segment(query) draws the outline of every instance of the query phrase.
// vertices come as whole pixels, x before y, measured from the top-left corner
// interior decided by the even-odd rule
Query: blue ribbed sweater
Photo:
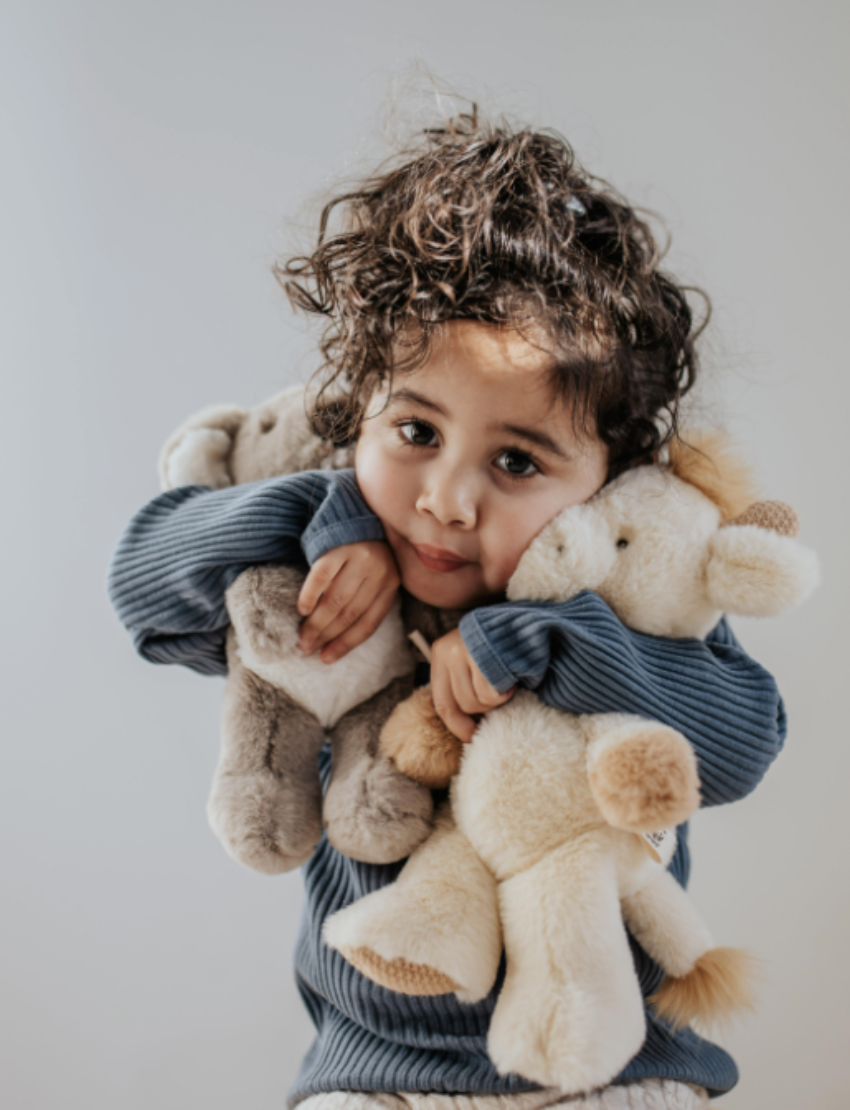
[[[704,805],[733,801],[751,792],[781,749],[785,734],[784,709],[772,677],[743,652],[724,620],[705,641],[664,639],[628,631],[596,595],[586,592],[566,603],[502,603],[466,613],[459,626],[475,662],[493,685],[503,690],[518,682],[536,691],[545,702],[567,712],[634,712],[680,729],[692,743],[698,757]],[[382,538],[382,528],[361,497],[352,471],[313,471],[218,491],[192,485],[163,494],[141,510],[129,525],[116,550],[109,574],[109,596],[142,655],[157,663],[181,662],[205,674],[226,674],[224,646],[228,622],[223,593],[246,566],[275,561],[312,561],[341,543]],[[341,856],[324,839],[304,871],[307,900],[295,959],[298,985],[318,1033],[289,1098],[337,1089],[493,1093],[531,1089],[532,1085],[516,1076],[498,1076],[486,1054],[486,1033],[502,977],[489,997],[475,1006],[460,1005],[452,994],[422,999],[396,994],[370,983],[320,940],[325,916],[395,878],[402,865],[366,865]],[[722,1050],[685,1029],[674,1036],[647,1011],[647,1041],[619,1079],[672,1078],[703,1085],[714,1095],[729,1090],[738,1078],[733,1060]],[[663,973],[633,941],[635,964],[645,997],[658,987]],[[670,869],[684,885],[689,875],[686,827]],[[320,757],[323,776],[331,770],[328,748]]]

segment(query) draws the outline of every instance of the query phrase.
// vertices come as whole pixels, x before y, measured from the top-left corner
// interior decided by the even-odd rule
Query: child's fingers
[[[471,741],[477,722],[460,709],[452,689],[450,672],[439,667],[435,672],[432,668],[431,692],[435,710],[450,731],[462,741],[467,742]]]
[[[297,603],[298,612],[303,616],[309,616],[314,610],[321,597],[344,565],[344,561],[335,551],[331,551],[317,560],[309,572],[302,586]]]
[[[386,587],[373,597],[372,583],[363,583],[351,602],[322,631],[312,644],[312,650],[322,649],[322,660],[328,663],[340,658],[366,639],[377,629],[391,607],[397,591],[395,587]]]
[[[348,627],[343,627],[338,634],[334,633],[332,639],[328,638],[331,634],[327,629],[322,637],[327,641],[321,652],[320,659],[325,663],[333,663],[369,638],[378,628],[391,608],[397,592],[396,586],[392,586],[381,592],[367,609]]]
[[[344,631],[360,617],[370,603],[369,592],[361,589],[362,583],[361,575],[344,565],[327,587],[308,618],[302,624],[299,635],[299,646],[302,652],[308,654],[328,641],[328,630],[336,627],[337,632]]]
[[[487,682],[480,670],[473,664],[471,668],[471,675],[473,691],[480,707],[474,712],[484,712],[501,705],[508,701],[515,694],[516,686],[503,693],[497,690]]]
[[[471,669],[468,665],[452,666],[450,673],[451,688],[457,705],[461,712],[471,717],[487,711],[491,706],[482,704],[477,695],[473,686]]]

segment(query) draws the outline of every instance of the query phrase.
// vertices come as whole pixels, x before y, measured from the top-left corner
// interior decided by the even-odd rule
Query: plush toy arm
[[[228,623],[224,592],[248,566],[273,562],[301,563],[305,553],[309,562],[342,543],[383,538],[381,525],[360,496],[352,471],[311,471],[220,490],[189,486],[164,493],[145,506],[131,521],[119,543],[111,563],[108,582],[109,595],[120,620],[132,634],[136,648],[149,661],[165,663],[179,662],[207,674],[226,674],[225,633]]]
[[[274,663],[283,661],[287,655],[296,655],[300,621],[297,611],[297,601],[304,578],[304,573],[292,566],[257,566],[246,569],[226,591],[226,605],[244,661],[255,670],[254,663]]]
[[[316,762],[326,734],[314,717],[281,691],[243,667],[236,648],[236,634],[232,629],[227,640],[230,675],[223,708],[221,752],[208,805],[210,824],[230,854],[241,864],[268,875],[292,870],[310,858],[322,835],[322,798]]]
[[[599,714],[580,718],[587,738],[589,779],[594,797],[605,820],[616,828],[639,833],[652,832],[682,824],[700,807],[699,782],[695,756],[686,739],[676,730],[639,717],[617,714]]]
[[[585,591],[566,603],[512,602],[480,608],[465,616],[459,626],[466,645],[486,680],[502,692],[517,682],[533,690],[551,707],[580,714],[617,712],[636,714],[680,731],[693,746],[698,760],[703,805],[734,801],[753,791],[782,747],[785,735],[785,713],[774,679],[736,645],[691,639],[672,640],[629,631],[597,595]]]

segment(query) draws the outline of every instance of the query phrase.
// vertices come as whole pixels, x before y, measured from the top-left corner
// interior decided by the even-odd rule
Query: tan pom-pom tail
[[[380,738],[380,751],[392,761],[400,772],[415,781],[432,789],[445,788],[460,768],[463,747],[462,742],[449,731],[433,706],[430,685],[418,689],[406,700],[397,706],[383,727]]]
[[[705,1027],[727,1020],[734,1011],[752,1009],[755,1001],[754,981],[757,977],[754,958],[742,949],[719,947],[705,952],[696,962],[692,970],[681,977],[668,976],[655,994],[649,998],[656,1015],[678,1029],[695,1022]]]

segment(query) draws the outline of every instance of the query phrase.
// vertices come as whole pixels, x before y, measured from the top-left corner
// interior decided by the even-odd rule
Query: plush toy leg
[[[226,688],[222,719],[222,746],[208,807],[209,821],[227,850],[239,863],[269,875],[292,870],[309,859],[321,837],[321,791],[318,773],[318,755],[324,740],[324,731],[315,719],[283,693],[245,669],[234,650],[232,633],[228,645],[229,680]]]
[[[429,995],[455,992],[461,1001],[472,1003],[485,998],[495,983],[502,950],[495,881],[453,822],[447,806],[438,817],[433,834],[413,853],[395,883],[372,893],[328,918],[324,930],[325,943],[337,950],[365,976],[390,989],[411,995]]]
[[[556,1086],[568,1095],[607,1085],[639,1049],[645,1037],[645,1018],[641,994],[621,917],[613,859],[592,840],[582,837],[553,851],[534,866],[500,884],[499,899],[507,959],[507,975],[489,1028],[488,1051],[499,1073],[515,1072],[544,1086]]]
[[[635,894],[623,899],[622,908],[624,917],[632,933],[647,953],[667,971],[667,977],[658,992],[650,999],[658,1015],[678,1028],[695,1021],[706,1025],[729,1016],[735,1009],[750,1008],[753,1003],[753,970],[751,957],[742,950],[712,946],[711,937],[687,894],[668,872],[663,872],[658,878]]]
[[[637,717],[615,714],[600,715],[581,718],[588,740],[588,764],[592,791],[603,816],[613,827],[638,832],[651,832],[681,824],[700,807],[698,769],[692,747],[680,733],[669,727]]]
[[[382,727],[396,705],[412,691],[412,679],[400,677],[365,703],[352,710],[339,721],[332,733],[333,755],[332,775],[323,806],[324,821],[331,844],[346,856],[365,862],[385,864],[406,858],[430,833],[433,804],[430,790],[406,777],[377,748]]]

